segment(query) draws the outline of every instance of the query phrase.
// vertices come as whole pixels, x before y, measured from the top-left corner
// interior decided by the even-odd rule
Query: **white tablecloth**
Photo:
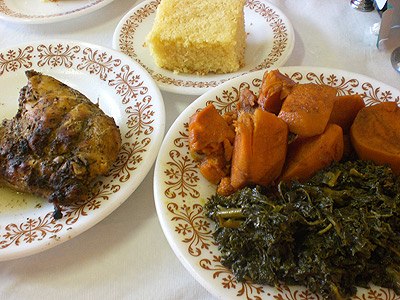
[[[153,167],[139,188],[115,211],[97,225],[71,240],[44,252],[24,258],[0,263],[0,299],[174,299],[216,299],[197,282],[181,264],[173,252],[164,236],[158,221],[153,198]],[[400,74],[395,72],[390,65],[390,53],[377,50],[376,46],[377,36],[370,33],[370,27],[381,20],[377,12],[363,13],[350,8],[349,0],[309,0],[305,1],[291,0],[269,0],[272,4],[279,8],[292,22],[295,32],[295,44],[293,53],[286,65],[319,66],[342,69],[366,75],[398,88],[400,87]],[[28,41],[55,38],[80,40],[111,47],[113,33],[120,19],[140,1],[116,0],[107,6],[90,14],[70,20],[46,25],[25,25],[10,23],[0,20],[0,48],[11,46]],[[176,118],[196,97],[162,92],[166,108],[166,120],[167,130]],[[29,0],[26,5],[34,5],[35,0]]]

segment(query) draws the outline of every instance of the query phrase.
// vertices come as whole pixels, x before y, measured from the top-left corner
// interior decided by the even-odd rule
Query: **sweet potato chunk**
[[[248,184],[258,184],[266,186],[272,183],[280,174],[286,157],[288,134],[288,129],[286,124],[275,115],[257,108],[253,115],[243,112],[239,115],[236,126],[236,134],[233,153],[231,171],[231,185],[236,189],[241,188]]]
[[[234,193],[235,192],[235,188],[231,185],[231,178],[229,177],[226,177],[222,178],[218,186],[217,192],[219,195],[228,196]]]
[[[287,97],[284,102],[278,116],[287,123],[289,127],[289,131],[298,135],[305,137],[309,137],[321,134],[325,131],[325,128],[329,120],[336,97],[336,89],[333,87],[325,85],[319,85],[311,83],[306,84],[298,84],[293,87],[291,92]]]
[[[224,118],[218,113],[213,104],[209,104],[207,107],[191,116],[189,124],[189,149],[192,151],[196,151],[208,154],[215,153],[220,148],[222,143],[227,140],[231,143],[233,143],[235,135],[234,129],[230,127]]]
[[[362,96],[358,94],[352,95],[337,96],[330,116],[329,123],[337,124],[337,125],[341,126],[344,132],[348,132],[357,114],[365,105]]]
[[[299,137],[290,144],[289,143],[286,161],[281,175],[278,181],[290,182],[293,178],[303,182],[311,177],[320,169],[329,166],[334,161],[338,162],[342,158],[344,145],[343,144],[343,133],[341,127],[335,124],[328,124],[324,133],[320,135],[311,137]]]
[[[356,152],[359,158],[365,160],[370,160],[379,165],[386,164],[390,166],[395,174],[400,174],[400,110],[396,103],[392,102],[385,102],[372,106],[366,107],[360,110],[356,117],[350,130],[351,141]]]
[[[250,89],[246,87],[240,90],[240,94],[239,99],[237,105],[237,111],[239,112],[244,111],[248,113],[254,113],[255,110],[257,105],[257,98],[254,94]]]
[[[226,166],[227,165],[225,160],[223,156],[213,154],[205,157],[201,162],[200,167],[200,171],[203,176],[210,182],[215,184],[219,184],[219,183],[223,177],[224,177],[229,173]]]
[[[263,80],[260,90],[258,101],[259,106],[264,110],[277,114],[278,114],[281,108],[283,102],[290,92],[295,83],[292,79],[282,74],[277,70],[273,70],[269,72],[267,71],[264,73]]]

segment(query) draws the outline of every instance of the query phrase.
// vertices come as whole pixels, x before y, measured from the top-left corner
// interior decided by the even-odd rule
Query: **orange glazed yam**
[[[238,116],[238,118],[235,126],[236,134],[235,138],[232,159],[231,170],[231,184],[234,189],[238,189],[244,186],[247,182],[250,175],[250,161],[252,157],[252,152],[253,134],[254,128],[253,115],[249,113],[243,112]]]
[[[323,133],[328,122],[331,114],[336,97],[336,88],[329,86],[309,83],[307,84],[298,84],[293,87],[291,92],[287,97],[284,102],[278,116],[288,124],[290,133],[291,132],[301,136],[308,137],[318,135]]]
[[[258,103],[262,109],[273,113],[278,114],[281,108],[282,104],[284,100],[290,92],[295,83],[292,79],[280,73],[279,70],[273,70],[269,72],[267,70],[264,74],[262,83],[258,99]]]
[[[235,192],[235,190],[231,184],[231,178],[229,177],[226,177],[222,178],[218,186],[217,191],[217,192],[219,195],[228,196]]]
[[[214,155],[209,155],[204,158],[200,164],[199,168],[201,173],[206,179],[212,183],[217,184],[221,181],[221,179],[227,175],[228,171],[226,167],[226,162],[223,156],[216,155],[212,154]]]
[[[329,123],[333,123],[341,126],[344,132],[348,132],[357,114],[361,109],[365,107],[365,104],[361,95],[357,94],[349,95],[337,96],[334,104],[332,112],[330,116]]]
[[[303,137],[299,137],[290,144],[288,148],[287,158],[283,170],[282,174],[279,179],[280,181],[289,182],[293,179],[304,181],[312,177],[320,169],[329,166],[334,161],[339,162],[343,155],[344,146],[343,141],[343,135],[341,127],[335,124],[328,124],[324,133],[317,136],[305,138]]]
[[[233,153],[231,169],[231,184],[235,190],[243,187],[248,184],[257,184],[267,186],[280,175],[286,156],[288,136],[288,129],[286,124],[275,115],[257,108],[253,114],[242,112],[239,116],[236,125],[236,134]]]
[[[351,141],[358,157],[364,160],[372,160],[375,164],[382,165],[386,164],[390,166],[394,173],[400,175],[400,110],[396,103],[392,102],[385,102],[361,109],[357,115],[350,130]]]
[[[222,143],[226,140],[233,144],[235,134],[234,130],[218,112],[215,108],[213,104],[209,104],[207,107],[191,116],[189,123],[189,149],[192,151],[199,151],[208,154],[214,153],[220,148]]]
[[[257,98],[254,94],[249,88],[246,87],[240,90],[240,92],[239,99],[237,103],[237,112],[244,111],[248,113],[253,113],[256,108],[257,102]]]

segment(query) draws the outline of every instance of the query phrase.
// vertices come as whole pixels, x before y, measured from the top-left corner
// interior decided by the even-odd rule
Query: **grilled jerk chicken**
[[[53,78],[31,70],[26,72],[28,79],[28,84],[21,89],[19,99],[19,108],[16,115],[10,120],[4,120],[0,129],[0,178],[3,183],[15,189],[48,198],[55,207],[55,219],[62,217],[61,206],[88,199],[90,195],[90,182],[97,176],[106,173],[117,158],[121,143],[121,135],[119,129],[112,118],[106,115],[97,105],[93,103],[82,94]]]

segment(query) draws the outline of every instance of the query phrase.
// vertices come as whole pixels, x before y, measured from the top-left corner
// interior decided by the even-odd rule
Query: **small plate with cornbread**
[[[292,52],[294,44],[294,33],[292,25],[286,16],[277,8],[263,0],[217,0],[213,1],[199,0],[147,0],[142,2],[125,15],[116,28],[113,39],[113,47],[129,56],[141,65],[153,78],[162,90],[175,93],[184,94],[199,95],[233,78],[259,70],[278,67],[285,64]]]

